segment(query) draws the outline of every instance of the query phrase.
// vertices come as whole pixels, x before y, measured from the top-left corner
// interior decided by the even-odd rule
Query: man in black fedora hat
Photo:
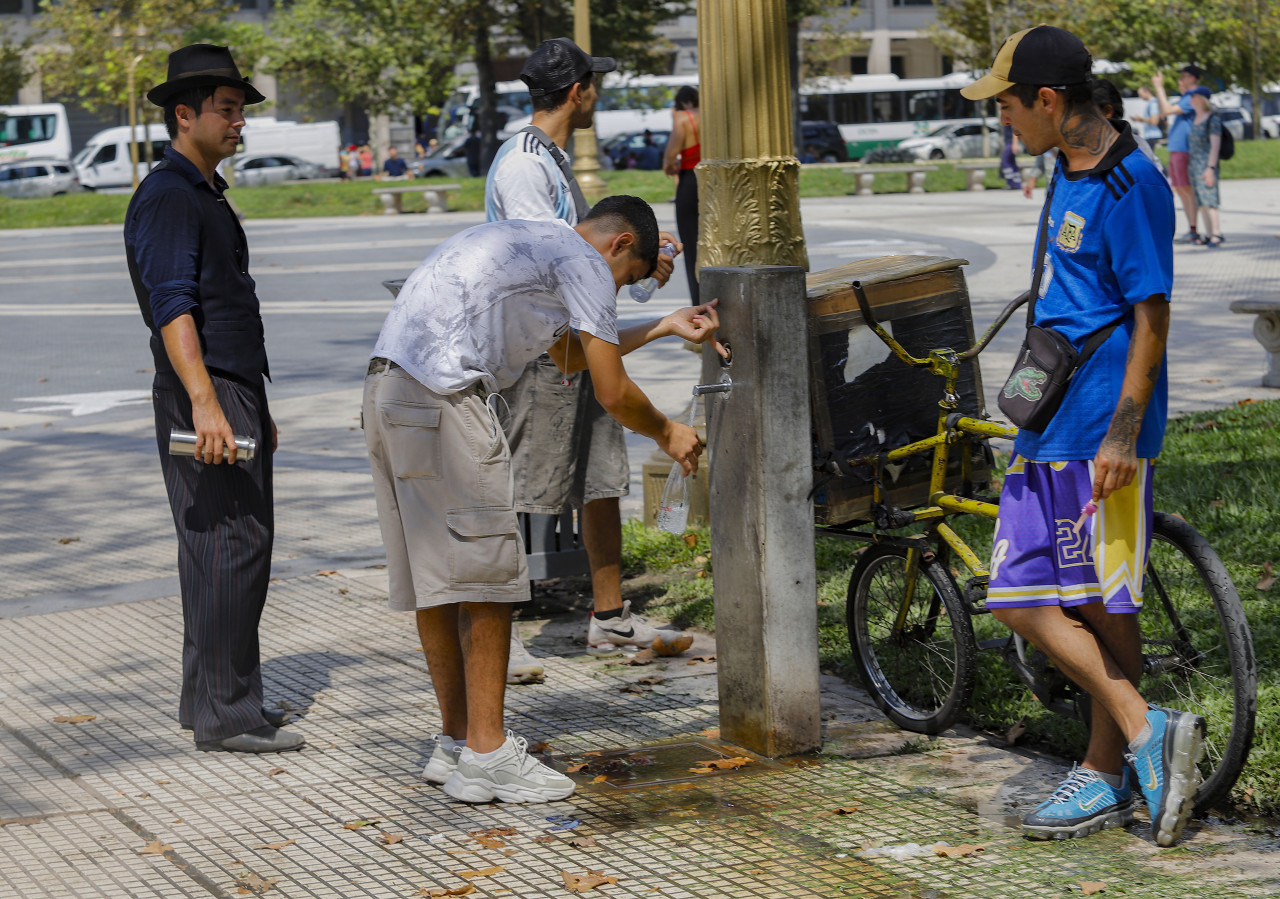
[[[179,721],[194,732],[197,749],[208,751],[274,752],[301,748],[304,738],[280,730],[288,715],[264,709],[257,630],[267,591],[273,535],[272,460],[277,434],[268,410],[264,379],[269,373],[255,284],[248,272],[248,251],[245,233],[224,195],[226,185],[215,166],[236,152],[245,106],[265,99],[240,73],[226,47],[195,43],[170,54],[167,80],[147,93],[148,99],[162,108],[172,144],[130,201],[124,232],[127,262],[154,356],[153,402],[162,470],[177,530],[184,627],[183,668]],[[171,428],[196,432],[195,457],[171,456],[167,450]],[[259,450],[249,460],[237,453],[234,434],[255,438]]]

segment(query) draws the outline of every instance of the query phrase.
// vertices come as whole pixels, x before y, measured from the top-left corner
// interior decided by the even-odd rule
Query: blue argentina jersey
[[[1121,124],[1119,138],[1099,165],[1090,171],[1066,172],[1061,164],[1054,172],[1044,269],[1035,316],[1037,324],[1060,331],[1079,352],[1090,334],[1117,321],[1121,324],[1075,376],[1059,411],[1043,433],[1020,432],[1015,449],[1026,458],[1039,461],[1092,460],[1103,440],[1120,395],[1134,316],[1131,307],[1155,295],[1171,298],[1175,217],[1171,188],[1155,166],[1139,151],[1126,123]],[[1140,458],[1155,458],[1161,450],[1167,408],[1167,370],[1163,365],[1138,438],[1137,453]]]
[[[569,184],[557,164],[539,140],[526,132],[519,132],[500,147],[488,174],[485,188],[487,221],[521,220],[548,221],[558,219],[572,225],[579,223]]]

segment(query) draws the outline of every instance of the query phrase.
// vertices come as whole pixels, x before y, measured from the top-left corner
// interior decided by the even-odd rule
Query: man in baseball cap
[[[520,73],[520,77],[528,86],[532,97],[542,97],[570,87],[585,78],[588,73],[603,74],[617,70],[617,61],[612,58],[590,56],[569,38],[555,38],[543,42],[527,60]]]
[[[1149,706],[1137,688],[1143,662],[1136,614],[1142,609],[1145,561],[1150,542],[1152,461],[1160,453],[1168,404],[1165,353],[1173,275],[1174,200],[1163,175],[1138,147],[1127,122],[1110,123],[1094,103],[1090,54],[1079,39],[1062,29],[1040,25],[1006,39],[987,75],[962,91],[970,99],[996,98],[1002,119],[1034,155],[1058,149],[1033,256],[1031,324],[1052,329],[1082,355],[1087,345],[1096,350],[1075,372],[1061,405],[1046,426],[1020,429],[1001,498],[986,606],[996,619],[1032,643],[1092,697],[1092,718],[1087,752],[1054,792],[1022,819],[1025,833],[1035,839],[1071,839],[1132,821],[1135,800],[1146,799],[1156,845],[1169,846],[1178,839],[1192,811],[1205,722],[1197,715]],[[1040,373],[1021,355],[1003,395],[1016,397],[1021,376]],[[1080,520],[1064,532],[1057,522]]]

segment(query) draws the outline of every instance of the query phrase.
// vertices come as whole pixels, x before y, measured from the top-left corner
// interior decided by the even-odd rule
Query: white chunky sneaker
[[[508,730],[506,740],[491,759],[481,761],[470,747],[464,747],[458,758],[457,766],[441,788],[447,795],[464,802],[481,803],[496,800],[514,803],[541,803],[565,799],[575,791],[574,781],[527,755],[527,741]]]
[[[621,615],[599,620],[593,613],[589,623],[587,653],[600,658],[620,655],[651,647],[655,638],[661,635],[665,641],[679,637],[681,633],[674,628],[659,630],[642,615],[630,613],[630,600],[625,600]]]
[[[457,758],[464,747],[458,746],[450,736],[440,734],[435,736],[436,743],[431,756],[423,770],[423,778],[432,784],[443,784],[457,767]]]
[[[518,634],[513,626],[511,635],[509,661],[508,661],[506,683],[511,684],[518,684],[531,683],[542,679],[544,670],[543,666],[529,654],[522,644]]]

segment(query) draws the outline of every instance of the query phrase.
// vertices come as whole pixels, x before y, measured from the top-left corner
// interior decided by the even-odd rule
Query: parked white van
[[[73,159],[81,185],[90,189],[127,186],[133,185],[130,170],[130,127],[119,126],[99,131]],[[145,177],[149,170],[146,160],[145,140],[149,138],[152,143],[152,161],[157,162],[163,158],[163,151],[171,142],[163,124],[152,124],[148,126],[139,125],[137,129],[138,153],[138,179]]]

